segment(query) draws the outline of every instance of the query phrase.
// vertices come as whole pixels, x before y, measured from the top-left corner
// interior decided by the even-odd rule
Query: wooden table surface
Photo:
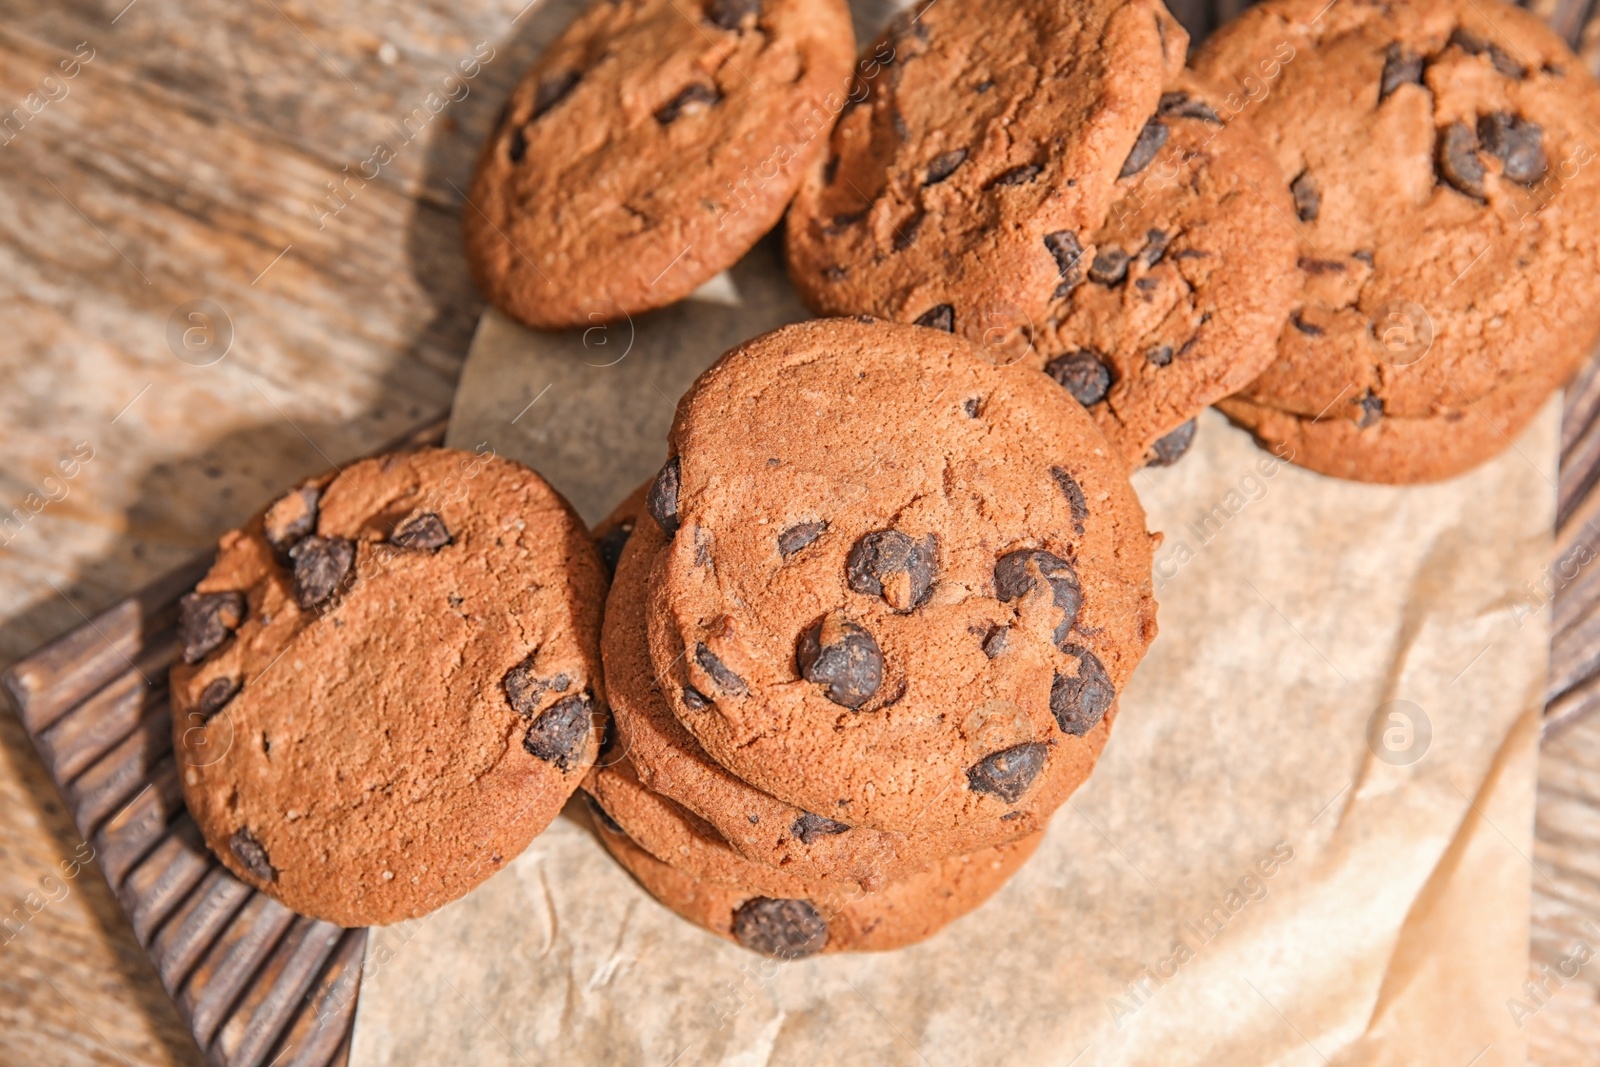
[[[479,309],[459,251],[458,217],[476,149],[517,74],[574,10],[568,0],[524,6],[526,0],[307,2],[303,0],[55,0],[49,5],[0,0],[0,369],[4,451],[0,468],[0,513],[24,516],[0,527],[0,668],[196,553],[294,478],[345,460],[445,412]],[[0,932],[0,1064],[198,1064],[196,1052],[13,716],[0,714]],[[1561,731],[1545,744],[1533,865],[1533,978],[1600,931],[1600,715]],[[1528,1023],[1537,1064],[1587,1064],[1600,1044],[1600,962],[1561,987]],[[1557,625],[1572,637],[1553,671],[1554,687],[1586,670],[1588,612],[1570,606],[1585,574],[1556,603]],[[1583,382],[1569,410],[1569,465],[1588,472],[1596,382]],[[1590,536],[1590,478],[1565,477],[1570,543]],[[184,337],[196,300],[213,325]],[[367,162],[381,141],[394,156],[376,171]]]

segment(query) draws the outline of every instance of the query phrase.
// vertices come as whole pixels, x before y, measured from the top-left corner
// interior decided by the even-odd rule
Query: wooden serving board
[[[368,933],[296,916],[238,880],[211,856],[183,806],[172,742],[166,673],[177,657],[177,600],[205,573],[209,555],[160,579],[20,661],[0,678],[18,716],[168,992],[209,1063],[224,1067],[326,1067],[347,1062]],[[1548,588],[1554,609],[1545,736],[1600,707],[1600,568],[1584,567],[1600,550],[1600,362],[1592,361],[1565,392],[1555,563]],[[1530,4],[1579,50],[1589,68],[1600,75],[1600,0],[1535,0]],[[1172,10],[1198,38],[1246,6],[1241,0],[1170,0]],[[412,433],[396,446],[438,444],[445,430],[442,421]]]

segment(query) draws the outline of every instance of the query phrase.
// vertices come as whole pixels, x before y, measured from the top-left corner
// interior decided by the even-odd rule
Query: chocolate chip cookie
[[[1224,94],[1186,72],[1168,83],[1116,180],[1117,195],[1100,228],[1084,235],[1083,266],[1039,333],[1026,361],[1045,370],[1091,413],[1097,425],[1132,464],[1168,465],[1182,455],[1193,438],[1195,417],[1208,405],[1245,387],[1271,362],[1293,298],[1296,243],[1291,197],[1273,158],[1248,125],[1224,120],[1230,110]]]
[[[1119,173],[1158,100],[1166,75],[1181,69],[1188,36],[1157,0],[1021,0],[999,5],[978,0],[943,0],[910,8],[862,55],[851,97],[858,102],[841,116],[826,154],[807,171],[789,215],[786,253],[790,276],[805,302],[821,315],[867,313],[957,332],[977,343],[1008,349],[1043,326],[1058,293],[1084,271],[1083,240],[1101,224]]]
[[[421,915],[469,891],[518,854],[554,817],[593,763],[606,706],[599,669],[599,615],[606,588],[604,569],[587,532],[567,503],[534,472],[492,454],[429,449],[362,461],[298,487],[221,542],[218,560],[181,607],[182,660],[171,673],[174,731],[186,803],[212,850],[238,876],[297,912],[348,926],[388,923]]]
[[[1218,33],[1197,56],[1196,69],[1224,87],[1265,86],[1242,115],[1270,144],[1290,188],[1301,236],[1294,309],[1280,336],[1276,359],[1256,381],[1220,408],[1270,446],[1317,471],[1368,481],[1413,482],[1451,477],[1502,450],[1590,351],[1600,331],[1600,168],[1594,165],[1600,90],[1565,45],[1534,14],[1490,0],[1325,5],[1317,0],[1269,0]],[[1285,50],[1294,57],[1263,82],[1262,62]]]
[[[481,156],[463,217],[468,261],[476,281],[495,306],[532,327],[588,326],[675,302],[740,258],[778,221],[804,169],[825,147],[829,130],[846,100],[855,44],[849,13],[843,0],[598,0],[543,53],[516,90]]]
[[[990,850],[943,860],[924,871],[891,883],[879,892],[827,899],[768,897],[752,889],[699,880],[651,855],[621,832],[602,826],[599,835],[609,851],[652,895],[683,918],[757,953],[781,959],[798,959],[822,953],[892,950],[922,941],[992,897],[1038,847],[1038,834]]]
[[[651,657],[676,717],[718,763],[759,789],[817,816],[853,826],[932,835],[1029,811],[1041,796],[1065,796],[1093,767],[1096,732],[1155,633],[1150,539],[1122,463],[1076,401],[1031,367],[991,365],[958,336],[909,325],[822,319],[786,327],[731,350],[700,378],[680,407],[670,436],[671,456],[651,489],[650,512],[671,540],[653,564],[649,605]]]

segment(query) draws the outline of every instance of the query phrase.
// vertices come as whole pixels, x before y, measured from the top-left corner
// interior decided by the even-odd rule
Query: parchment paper
[[[1125,694],[1113,739],[1092,779],[1057,816],[1037,857],[994,900],[925,944],[895,953],[774,964],[701,932],[655,903],[609,859],[572,808],[523,855],[478,891],[426,919],[374,932],[358,1009],[352,1064],[926,1064],[1516,1064],[1525,1051],[1506,999],[1521,996],[1527,966],[1530,865],[1537,732],[1549,636],[1547,614],[1517,594],[1545,565],[1554,517],[1558,411],[1553,402],[1512,450],[1445,485],[1397,488],[1334,481],[1282,463],[1208,411],[1191,454],[1174,467],[1135,476],[1152,528],[1167,534],[1156,560],[1161,633]],[[483,320],[457,396],[449,442],[492,447],[541,469],[592,520],[660,465],[674,401],[697,372],[733,342],[804,315],[782,280],[770,242],[685,305],[589,336],[532,334],[490,313]]]

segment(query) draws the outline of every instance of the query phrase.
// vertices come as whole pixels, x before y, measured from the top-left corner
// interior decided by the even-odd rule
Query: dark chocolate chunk
[[[703,710],[711,706],[712,702],[707,698],[700,691],[689,685],[684,685],[681,695],[683,702],[690,710],[698,711]]]
[[[853,710],[862,707],[881,687],[883,674],[883,658],[877,642],[866,629],[851,621],[830,617],[815,623],[802,634],[797,644],[796,662],[799,673],[806,681],[825,686],[825,695],[830,701]]]
[[[1321,194],[1317,183],[1307,172],[1303,172],[1291,182],[1290,189],[1297,215],[1301,221],[1313,221],[1317,219],[1320,210]]]
[[[1369,389],[1365,396],[1358,401],[1361,412],[1357,422],[1359,428],[1366,428],[1378,422],[1384,412],[1384,401]]]
[[[840,234],[866,216],[865,210],[864,210],[859,212],[835,214],[828,225],[823,227],[823,232],[831,236]]]
[[[1172,346],[1163,344],[1150,347],[1145,354],[1146,360],[1154,366],[1163,367],[1168,366],[1172,361],[1174,353]]]
[[[1104,400],[1112,383],[1110,370],[1094,352],[1085,348],[1056,357],[1049,361],[1044,368],[1045,372],[1068,391],[1086,408]]]
[[[1061,650],[1079,661],[1076,676],[1056,674],[1053,679],[1050,698],[1051,710],[1063,732],[1076,736],[1082,736],[1099,723],[1115,698],[1115,690],[1100,660],[1092,651],[1073,645],[1064,645]]]
[[[1321,327],[1306,321],[1303,316],[1303,309],[1297,309],[1291,315],[1290,320],[1295,329],[1308,336],[1316,337],[1325,335],[1325,330]]]
[[[1080,262],[1083,252],[1081,244],[1076,235],[1069,231],[1058,231],[1045,235],[1042,242],[1055,260],[1061,282],[1055,292],[1056,297],[1062,297],[1081,281]]]
[[[1162,259],[1170,240],[1169,236],[1165,231],[1158,229],[1151,229],[1147,231],[1145,247],[1140,251],[1138,259],[1148,268],[1152,267]]]
[[[203,720],[208,720],[229,703],[240,692],[241,684],[237,679],[226,676],[219,676],[206,685],[199,697],[198,708]]]
[[[1352,252],[1352,258],[1356,259],[1366,264],[1370,267],[1375,265],[1375,256],[1373,251],[1369,249],[1359,249]]]
[[[1054,639],[1059,645],[1074,626],[1082,601],[1081,588],[1074,569],[1069,562],[1045,550],[1023,549],[1008,553],[997,560],[993,572],[998,600],[1008,603],[1027,594],[1035,586],[1035,575],[1029,570],[1030,564],[1050,587],[1054,605],[1063,610],[1064,616],[1054,632]]]
[[[1321,275],[1331,273],[1342,273],[1346,270],[1346,266],[1343,262],[1302,256],[1296,261],[1299,269],[1313,275]]]
[[[778,547],[781,555],[787,557],[816,541],[828,527],[825,520],[798,524],[787,529],[780,533],[777,540]]]
[[[1119,179],[1129,177],[1140,172],[1148,166],[1167,142],[1169,134],[1168,127],[1152,118],[1141,130],[1118,175]]]
[[[1526,76],[1526,69],[1497,44],[1486,40],[1462,28],[1458,27],[1452,34],[1447,43],[1458,47],[1469,54],[1476,55],[1487,54],[1491,63],[1499,73],[1509,78],[1521,79]]]
[[[403,549],[433,552],[452,543],[452,537],[437,513],[425,513],[415,517],[403,525],[391,535],[390,542]]]
[[[654,114],[657,122],[663,126],[670,125],[685,114],[701,110],[720,101],[722,95],[715,87],[696,83],[688,86]]]
[[[753,19],[760,18],[762,4],[760,0],[713,0],[707,11],[707,17],[717,27],[727,30],[738,30],[747,16]]]
[[[980,398],[974,397],[969,397],[963,403],[963,410],[968,418],[974,418],[978,417],[980,409]]]
[[[1098,249],[1090,266],[1088,276],[1091,282],[1106,286],[1114,286],[1123,281],[1126,276],[1130,257],[1123,249],[1114,246]]]
[[[914,320],[913,324],[952,333],[954,332],[954,315],[953,306],[949,304],[939,304],[924,312]]]
[[[1008,804],[1013,804],[1022,798],[1045,764],[1048,753],[1048,745],[1041,742],[1028,742],[990,754],[967,770],[969,786],[973,791],[995,795]]]
[[[608,574],[614,576],[621,555],[633,531],[633,523],[623,523],[606,532],[598,541],[597,547]]]
[[[1455,121],[1443,131],[1439,138],[1437,154],[1437,164],[1441,177],[1459,192],[1477,199],[1484,199],[1484,185],[1485,168],[1477,152],[1478,144],[1475,134],[1462,121]]]
[[[1135,283],[1135,287],[1142,292],[1151,292],[1159,287],[1159,283],[1158,279],[1147,276],[1138,279]]]
[[[597,799],[586,791],[582,791],[588,808],[594,820],[605,830],[614,834],[623,834],[624,830],[621,826],[603,807]]]
[[[998,625],[993,627],[987,632],[982,643],[982,648],[986,656],[990,659],[994,659],[1004,652],[1008,643],[1009,628]]]
[[[679,528],[678,501],[680,482],[680,457],[674,456],[661,468],[647,493],[646,505],[649,512],[669,538],[673,537]]]
[[[987,79],[976,84],[974,88],[978,94],[984,94],[991,90],[995,83],[991,80]]]
[[[1402,85],[1407,84],[1421,84],[1424,65],[1423,57],[1405,52],[1397,41],[1389,45],[1386,49],[1380,87],[1380,102]]]
[[[1088,509],[1085,495],[1081,487],[1069,472],[1063,468],[1052,466],[1050,472],[1057,486],[1067,499],[1074,526],[1075,532],[1081,535],[1084,531],[1084,524],[1088,516]]]
[[[931,185],[941,182],[950,176],[965,160],[968,154],[966,149],[955,149],[941,154],[933,159],[928,165],[925,174],[924,185]]]
[[[242,828],[234,832],[229,841],[229,850],[237,860],[250,874],[264,882],[276,881],[277,871],[270,861],[266,849],[249,830]]]
[[[585,692],[562,698],[535,718],[524,737],[523,746],[528,753],[565,771],[582,756],[583,750],[593,729],[592,713],[593,699],[589,693]]]
[[[1010,168],[994,178],[991,183],[991,187],[1016,185],[1030,183],[1040,174],[1042,169],[1039,165],[1029,164]]]
[[[1521,117],[1500,111],[1478,118],[1477,133],[1485,151],[1503,161],[1503,173],[1506,178],[1525,184],[1532,184],[1544,176],[1548,165],[1542,142],[1542,126]]]
[[[536,91],[534,107],[529,119],[530,122],[538,119],[568,95],[580,80],[581,74],[576,71],[565,71],[547,77],[540,82]]]
[[[852,829],[849,825],[815,814],[805,812],[796,819],[791,827],[791,834],[805,844],[810,844],[816,837],[842,834]]]
[[[1209,104],[1180,92],[1169,92],[1162,95],[1158,104],[1157,112],[1158,116],[1197,119],[1222,126],[1223,121],[1217,112]]]
[[[522,661],[507,672],[502,681],[502,686],[511,708],[524,717],[532,716],[537,710],[542,697],[546,692],[563,693],[571,686],[571,680],[567,674],[559,673],[549,679],[541,678],[535,673],[536,652],[530,654]]]
[[[184,663],[191,664],[198,662],[221,645],[242,622],[247,610],[246,601],[242,593],[234,591],[213,593],[192,592],[182,597],[179,602],[180,612],[179,635]]]
[[[704,644],[697,644],[694,658],[701,668],[709,674],[719,689],[726,693],[734,695],[743,695],[747,693],[746,683],[740,676],[731,670]]]
[[[1153,454],[1147,464],[1153,467],[1166,467],[1176,463],[1191,447],[1197,428],[1197,421],[1192,418],[1156,441],[1152,447]]]
[[[326,601],[338,590],[352,570],[356,553],[354,544],[350,540],[334,537],[328,538],[312,535],[301,539],[290,552],[293,568],[293,586],[297,602],[303,609],[310,609]]]
[[[892,242],[892,246],[895,251],[903,251],[912,245],[925,218],[925,214],[919,212],[904,223],[902,227],[898,229]]]
[[[898,530],[879,530],[863,535],[851,549],[846,562],[846,574],[849,587],[857,593],[880,596],[898,612],[909,612],[925,603],[930,595],[937,568],[937,538],[930,533],[920,543]]]
[[[528,145],[526,135],[523,127],[517,126],[512,131],[509,139],[507,152],[509,161],[513,163],[520,163],[525,158]]]
[[[808,900],[756,897],[745,902],[734,912],[733,931],[740,944],[749,949],[779,959],[800,959],[821,952],[827,944],[828,934],[826,921]]]
[[[274,503],[264,514],[263,523],[264,534],[268,542],[281,559],[286,559],[289,552],[298,541],[315,531],[319,512],[320,489],[312,484],[297,488]]]

